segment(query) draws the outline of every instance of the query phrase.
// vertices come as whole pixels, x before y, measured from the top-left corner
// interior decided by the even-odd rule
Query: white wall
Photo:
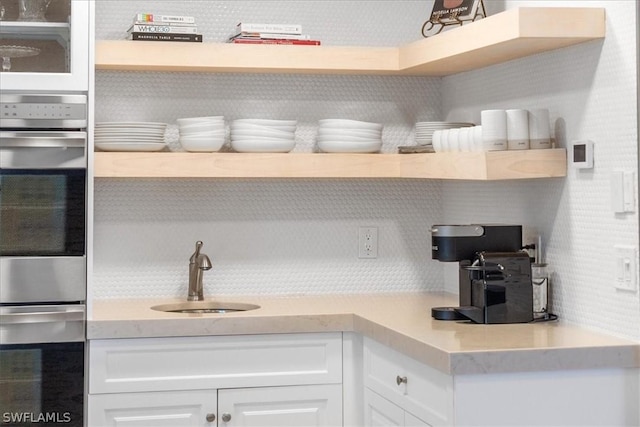
[[[570,170],[567,179],[493,185],[448,183],[443,184],[444,214],[453,221],[520,221],[541,231],[549,265],[552,272],[552,310],[566,320],[624,336],[640,338],[640,302],[638,293],[615,290],[613,245],[638,245],[638,213],[616,214],[611,210],[610,179],[613,169],[637,170],[637,63],[635,1],[509,1],[506,6],[573,6],[606,7],[607,35],[604,41],[591,42],[472,72],[443,78],[443,114],[447,119],[470,118],[479,122],[479,110],[493,108],[526,108],[549,107],[555,127],[555,136],[561,147],[573,140],[588,139],[595,141],[595,164],[593,170]],[[488,1],[488,7],[495,12],[504,7],[503,2]]]
[[[623,336],[640,338],[640,303],[637,294],[625,294],[612,289],[612,244],[638,244],[637,214],[615,216],[608,207],[608,178],[612,166],[637,169],[637,146],[635,58],[630,47],[635,37],[633,1],[576,2],[571,5],[607,7],[608,39],[447,78],[143,73],[96,72],[96,121],[142,120],[169,122],[171,149],[176,150],[175,118],[223,113],[228,120],[244,117],[298,118],[299,124],[297,151],[312,151],[317,119],[344,117],[385,123],[384,152],[394,152],[397,146],[410,143],[415,121],[447,119],[478,121],[481,108],[549,106],[557,125],[559,142],[583,137],[596,141],[596,169],[578,174],[572,171],[567,179],[497,183],[455,183],[413,180],[130,180],[99,179],[96,184],[95,267],[93,290],[94,297],[181,296],[186,292],[187,263],[196,239],[205,241],[204,252],[213,257],[214,269],[205,274],[206,294],[377,292],[443,289],[443,264],[430,260],[430,226],[435,223],[512,222],[542,231],[553,272],[553,309],[566,320]],[[328,45],[373,45],[394,46],[420,38],[420,28],[432,8],[426,1],[156,1],[151,11],[147,2],[99,0],[96,4],[96,38],[123,38],[135,12],[195,15],[206,41],[223,41],[238,21],[295,22]],[[372,224],[381,228],[378,260],[357,259],[357,227]],[[487,1],[490,13],[525,2]]]

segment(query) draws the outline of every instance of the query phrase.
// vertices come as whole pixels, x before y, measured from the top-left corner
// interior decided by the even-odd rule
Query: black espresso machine
[[[509,323],[525,323],[533,320],[533,291],[531,277],[531,261],[528,253],[522,250],[522,225],[435,225],[431,227],[432,243],[432,258],[444,262],[459,262],[459,307],[436,307],[432,309],[432,317],[439,320],[470,320],[476,323],[488,324]]]

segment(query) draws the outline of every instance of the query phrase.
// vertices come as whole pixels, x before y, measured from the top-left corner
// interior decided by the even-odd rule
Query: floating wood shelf
[[[592,40],[605,38],[605,8],[536,8],[524,7],[506,11],[444,32],[435,36],[398,47],[291,46],[287,45],[241,45],[222,43],[199,43],[110,40],[98,41],[96,45],[96,70],[134,70],[159,71],[270,73],[325,74],[368,74],[442,76],[475,69]]]
[[[94,173],[96,178],[403,178],[469,180],[502,180],[561,177],[566,176],[566,149],[561,149],[482,152],[454,152],[423,154],[337,154],[307,153],[234,153],[134,152],[95,152]]]

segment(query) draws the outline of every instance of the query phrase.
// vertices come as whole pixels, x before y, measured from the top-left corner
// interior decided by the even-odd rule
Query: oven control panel
[[[84,129],[87,125],[87,96],[77,94],[63,95],[1,94],[0,99],[0,128],[17,128],[21,129],[38,128],[67,129]]]
[[[60,119],[81,119],[86,118],[86,106],[77,104],[61,104],[39,103],[0,103],[0,118],[7,119],[39,119],[43,120]]]

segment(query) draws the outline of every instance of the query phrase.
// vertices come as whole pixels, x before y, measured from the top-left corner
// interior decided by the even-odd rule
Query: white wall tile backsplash
[[[91,292],[97,298],[186,295],[187,263],[196,240],[204,240],[204,252],[212,257],[214,269],[204,274],[207,295],[402,291],[442,289],[445,265],[431,260],[429,227],[435,223],[502,222],[524,224],[528,230],[541,230],[553,274],[552,307],[564,320],[640,340],[640,297],[613,289],[611,252],[614,244],[638,244],[638,214],[614,215],[609,206],[609,175],[613,167],[637,170],[636,73],[634,1],[512,2],[485,0],[490,13],[521,5],[607,7],[607,40],[589,43],[446,78],[172,73],[96,72],[96,121],[162,121],[174,126],[177,117],[223,114],[229,120],[242,117],[298,118],[297,151],[312,151],[317,119],[342,116],[385,123],[383,151],[390,152],[412,141],[414,121],[447,119],[479,122],[479,112],[487,108],[550,108],[559,145],[581,137],[596,141],[596,167],[591,171],[571,171],[566,179],[482,183],[408,180],[196,180],[135,180],[101,179],[96,180],[95,268]],[[195,15],[206,41],[223,41],[238,21],[296,22],[324,44],[394,46],[420,38],[420,27],[432,8],[429,1],[178,1],[146,2],[96,1],[96,34],[98,39],[122,39],[134,13],[143,12]],[[357,259],[357,227],[367,225],[380,227],[378,259]],[[174,127],[168,135],[175,139]]]

